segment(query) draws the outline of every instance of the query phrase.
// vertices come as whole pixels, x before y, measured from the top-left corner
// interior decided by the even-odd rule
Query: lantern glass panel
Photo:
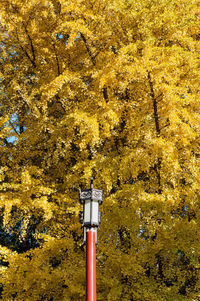
[[[98,219],[99,213],[99,202],[97,201],[93,201],[92,204],[92,224],[98,225],[99,221],[99,217]]]
[[[90,211],[91,207],[90,206],[91,200],[86,200],[84,204],[84,223],[90,223]]]

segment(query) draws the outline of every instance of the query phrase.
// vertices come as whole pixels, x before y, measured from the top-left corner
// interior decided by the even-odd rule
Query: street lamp
[[[99,227],[101,220],[102,213],[100,212],[99,211],[99,205],[102,204],[103,200],[104,192],[103,190],[94,189],[93,186],[93,178],[91,178],[91,185],[90,189],[80,190],[79,191],[79,199],[81,204],[83,204],[83,212],[80,212],[80,221],[84,230],[84,232],[83,245],[86,241],[86,235],[87,229],[89,229],[94,228],[94,229],[96,233],[96,244],[97,242],[97,228]]]
[[[83,190],[79,190],[79,200],[83,206],[83,210],[80,214],[80,221],[82,225],[84,234],[83,241],[83,245],[85,242],[87,247],[86,250],[87,255],[86,266],[86,274],[87,282],[86,301],[96,301],[96,254],[97,234],[97,230],[100,224],[101,218],[101,214],[99,211],[99,206],[103,201],[104,190],[93,189],[93,178],[91,178],[91,184],[90,189]]]

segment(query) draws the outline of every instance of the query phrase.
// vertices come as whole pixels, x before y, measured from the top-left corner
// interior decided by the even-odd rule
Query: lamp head
[[[99,205],[102,204],[103,200],[104,192],[103,190],[94,189],[93,186],[93,178],[91,178],[91,182],[90,189],[80,190],[79,191],[79,199],[81,204],[83,204],[83,221],[82,223],[83,227],[89,227],[87,228],[95,227],[99,227],[100,222]]]

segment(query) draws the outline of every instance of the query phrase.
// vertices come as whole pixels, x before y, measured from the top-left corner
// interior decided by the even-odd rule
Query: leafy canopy
[[[95,177],[95,188],[105,189],[106,197],[103,206],[103,217],[99,235],[99,246],[97,250],[97,278],[98,300],[154,300],[159,301],[198,300],[200,293],[200,245],[199,241],[200,217],[200,168],[200,118],[199,93],[200,72],[199,67],[200,40],[199,24],[200,8],[198,0],[143,0],[139,1],[131,0],[70,0],[2,0],[0,4],[0,205],[0,254],[1,294],[3,300],[85,300],[85,252],[81,246],[82,234],[78,218],[80,208],[77,191],[78,187],[87,188],[91,176]]]

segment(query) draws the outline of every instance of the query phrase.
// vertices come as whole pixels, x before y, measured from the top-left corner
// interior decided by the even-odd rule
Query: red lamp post
[[[86,274],[87,288],[86,293],[87,297],[86,300],[89,301],[96,301],[96,242],[95,231],[91,230],[87,231],[86,242],[87,240],[87,250],[86,269]]]
[[[101,218],[101,214],[99,211],[99,206],[103,201],[103,194],[104,194],[103,190],[93,189],[93,178],[91,178],[91,185],[90,189],[84,190],[79,190],[79,197],[80,201],[83,205],[83,212],[80,212],[80,220],[83,227],[84,234],[83,243],[86,243],[86,288],[86,301],[96,301],[96,254],[97,234],[97,230],[100,224]]]

